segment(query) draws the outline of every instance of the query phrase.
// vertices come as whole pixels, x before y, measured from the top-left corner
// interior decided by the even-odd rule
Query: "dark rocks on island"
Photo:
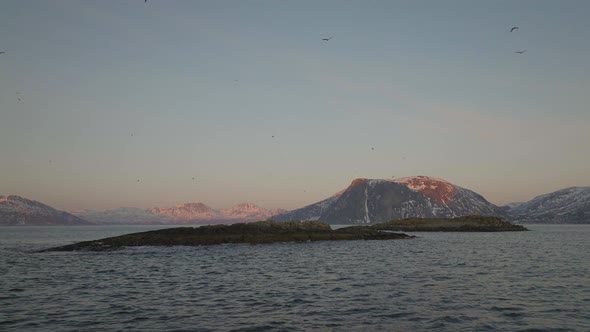
[[[287,222],[265,221],[227,225],[213,225],[209,226],[172,228],[131,234],[91,241],[88,241],[47,249],[40,252],[55,251],[104,251],[115,250],[127,247],[146,246],[191,246],[212,245],[232,243],[242,243],[257,244],[281,242],[301,242],[351,240],[378,240],[409,239],[415,236],[391,232],[396,230],[409,231],[465,231],[478,232],[519,231],[528,230],[522,226],[513,225],[499,218],[482,216],[468,216],[470,217],[448,218],[410,219],[393,221],[371,226],[350,226],[334,230],[327,224],[316,221],[291,221]]]
[[[453,218],[413,218],[398,220],[378,224],[371,226],[376,229],[383,230],[415,232],[442,231],[447,232],[493,232],[516,231],[528,231],[523,225],[515,225],[498,217],[488,216],[464,216]]]
[[[91,241],[87,241],[49,249],[42,251],[77,251],[81,250],[94,251],[106,251],[120,249],[125,247],[146,246],[189,246],[212,245],[230,243],[243,243],[256,244],[282,242],[336,241],[341,240],[379,240],[408,239],[414,237],[404,234],[385,232],[367,227],[349,227],[333,230],[329,225],[315,221],[297,222],[299,221],[284,222],[260,221],[251,223],[242,223],[230,225],[214,225],[210,226],[173,228],[130,234]]]

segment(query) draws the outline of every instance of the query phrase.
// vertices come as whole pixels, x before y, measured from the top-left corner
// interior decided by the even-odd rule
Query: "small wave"
[[[507,313],[504,313],[503,316],[512,318],[516,318],[520,317],[525,316],[523,313],[511,312]]]
[[[504,312],[505,311],[522,311],[522,308],[512,307],[502,307],[495,306],[491,307],[491,310],[494,311]]]
[[[276,330],[276,327],[271,325],[259,325],[257,326],[233,329],[229,331],[242,332],[257,332],[268,331],[272,331]]]
[[[18,288],[13,288],[8,290],[10,291],[8,292],[24,292],[25,290],[26,289]]]
[[[452,323],[459,323],[463,321],[460,318],[452,316],[446,315],[434,319],[433,322],[437,322]]]
[[[302,299],[294,299],[288,302],[291,304],[308,304],[313,302]]]
[[[372,317],[379,318],[400,318],[412,316],[416,314],[417,313],[411,312],[402,312],[398,313],[384,314],[372,315]]]
[[[528,329],[519,330],[519,332],[565,332],[574,331],[570,329],[565,329],[559,328],[561,329],[556,329],[534,328],[526,328]]]

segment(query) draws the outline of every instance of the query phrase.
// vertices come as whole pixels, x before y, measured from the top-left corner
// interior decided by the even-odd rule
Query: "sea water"
[[[110,252],[82,252],[30,253],[35,250],[82,241],[158,228],[163,226],[12,227],[0,227],[0,331],[332,331],[590,331],[590,225],[528,225],[530,232],[472,233],[414,233],[418,238],[407,240],[372,241],[350,241],[249,245],[241,244],[193,247],[139,247]]]

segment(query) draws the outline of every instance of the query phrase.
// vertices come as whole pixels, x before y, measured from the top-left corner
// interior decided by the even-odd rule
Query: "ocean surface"
[[[159,228],[155,226],[22,227],[0,227],[0,331],[590,331],[590,225],[527,225],[531,232],[481,233],[412,233],[420,237],[412,240],[285,243],[258,245],[225,245],[202,247],[135,248],[112,252],[29,253],[34,250],[81,241]]]

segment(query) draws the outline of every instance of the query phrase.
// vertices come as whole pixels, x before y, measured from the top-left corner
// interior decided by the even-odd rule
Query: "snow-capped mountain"
[[[320,220],[333,224],[363,224],[378,223],[398,219],[413,217],[452,217],[468,215],[504,215],[503,210],[484,199],[481,195],[469,190],[450,183],[444,180],[425,176],[417,176],[408,178],[392,179],[366,179],[362,178],[353,180],[349,187],[325,200],[308,206],[271,217],[275,220]]]
[[[509,212],[515,221],[525,223],[554,223],[559,224],[563,223],[590,224],[590,187],[570,187],[550,193],[538,196],[529,201],[509,210]]]
[[[152,208],[147,211],[159,216],[170,218],[171,222],[182,223],[229,223],[257,221],[268,219],[274,215],[284,212],[286,210],[278,209],[271,210],[262,208],[252,203],[242,203],[229,208],[218,210],[212,208],[202,203],[185,203],[187,204],[178,205],[174,207],[162,208]]]
[[[146,209],[123,207],[115,209],[102,211],[85,210],[78,212],[71,212],[74,214],[85,220],[98,224],[162,224],[171,223],[174,219],[153,213]]]
[[[0,196],[0,225],[6,226],[13,225],[88,225],[90,223],[78,217],[66,212],[57,210],[49,206],[36,201],[27,199],[16,195],[11,195],[7,196]]]
[[[274,209],[270,210],[262,208],[252,203],[242,203],[229,208],[220,210],[220,214],[226,219],[236,220],[251,221],[256,221],[265,220],[275,215],[286,212],[286,210],[280,209]]]
[[[161,208],[157,207],[148,209],[149,212],[161,216],[168,217],[177,222],[188,223],[193,222],[218,221],[222,218],[219,212],[202,203],[188,203],[170,207]]]

